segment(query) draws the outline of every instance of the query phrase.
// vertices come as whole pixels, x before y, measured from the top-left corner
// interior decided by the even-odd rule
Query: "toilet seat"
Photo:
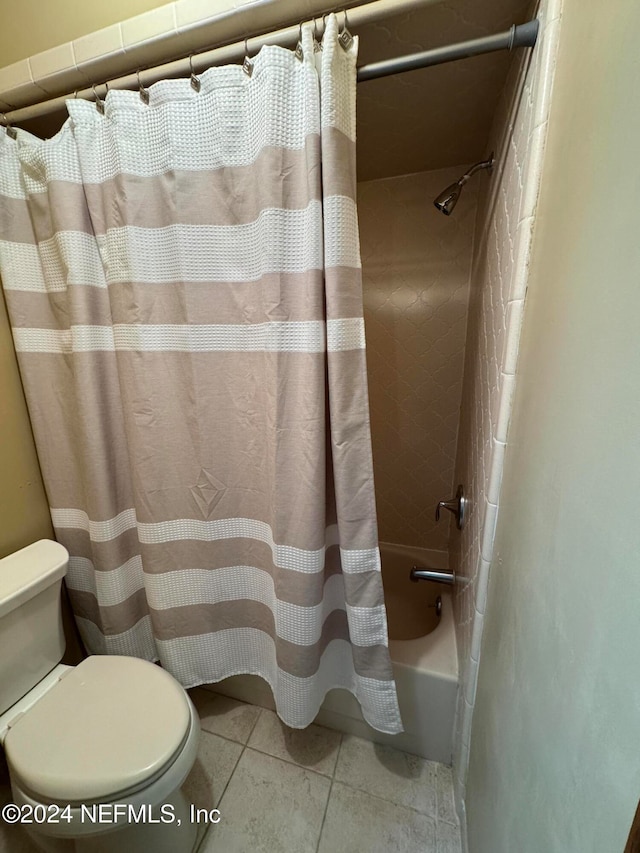
[[[92,656],[74,668],[25,713],[13,721],[5,739],[4,746],[12,780],[22,791],[41,802],[60,803],[84,803],[113,801],[117,797],[126,797],[150,785],[166,771],[183,749],[192,728],[190,703],[184,690],[170,675],[150,662],[134,658],[114,656]]]

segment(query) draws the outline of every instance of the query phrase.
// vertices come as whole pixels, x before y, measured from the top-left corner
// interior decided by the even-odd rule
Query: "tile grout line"
[[[438,801],[437,784],[437,766],[436,769],[436,785],[434,786],[436,805],[435,814],[431,814],[420,810],[411,805],[396,802],[380,795],[372,793],[365,788],[361,788],[343,779],[337,780],[342,784],[351,789],[365,794],[372,797],[400,808],[404,808],[415,812],[420,815],[428,817],[437,824],[437,805]],[[338,766],[340,754],[342,747],[345,734],[342,734],[338,755],[334,772],[334,777]],[[437,765],[439,762],[431,762],[427,759],[421,759]],[[412,753],[404,753],[410,755]]]
[[[243,744],[237,741],[234,741],[229,738],[223,738],[228,741],[242,746],[242,748],[236,760],[232,771],[222,791],[217,803],[214,808],[218,809],[221,804],[227,789],[237,769],[239,763],[246,749],[246,743]],[[212,830],[212,826],[208,826],[197,848],[193,853],[200,853],[203,849],[204,842]],[[206,730],[203,730],[210,734],[217,734]],[[255,726],[260,715],[258,713],[256,720]],[[221,735],[215,735],[222,738],[223,736]],[[221,813],[219,817],[223,817]]]
[[[435,807],[436,841],[436,850],[438,850],[439,844],[438,840],[439,836],[438,830],[440,821],[439,819],[440,803],[440,775],[439,770],[436,766],[435,793]]]
[[[259,712],[245,742],[240,742],[203,728],[201,722],[201,732],[219,737],[231,743],[234,743],[242,747],[231,773],[215,807],[216,809],[220,805],[228,787],[237,769],[239,763],[247,747],[247,743],[253,732],[261,715],[263,709],[259,706],[253,706],[248,703],[241,703],[251,707],[257,707]],[[203,835],[193,853],[200,853],[203,849],[205,841],[211,831],[211,826],[208,825]],[[224,694],[214,694],[220,696]],[[195,688],[198,689],[207,689],[205,688]],[[208,691],[212,693],[215,691]]]
[[[245,743],[245,747],[248,746],[249,742],[254,731],[257,726],[262,714],[265,709],[260,706],[249,706],[252,707],[256,707],[259,709],[259,713],[256,716],[255,722],[251,728],[251,730],[248,735],[247,739]]]
[[[440,835],[439,831],[440,825],[447,825],[456,829],[459,838],[461,841],[461,829],[459,823],[452,823],[440,818],[440,812],[441,796],[441,789],[439,768],[436,768],[436,813],[435,817],[436,829],[436,853],[441,853],[440,840]]]
[[[316,853],[319,853],[321,841],[331,796],[335,779],[335,774],[337,769],[343,742],[344,734],[340,732],[340,737],[336,759],[330,780],[330,784],[322,820],[318,837],[318,841],[316,847]]]
[[[332,779],[332,775],[319,771],[314,768],[301,764],[293,760],[267,752],[255,746],[249,746],[247,743],[247,747],[250,751],[254,751],[265,756],[282,762],[286,764],[314,774],[326,779]]]
[[[301,764],[290,758],[286,758],[266,751],[258,746],[249,744],[249,740],[253,732],[257,725],[260,713],[253,726],[246,742],[239,741],[215,731],[203,728],[201,729],[204,734],[212,735],[220,738],[230,743],[242,746],[243,748],[238,761],[245,749],[256,752],[260,754],[284,763],[315,774],[325,778],[331,779],[335,771],[335,767],[331,774],[325,773],[307,765]],[[272,709],[260,709],[269,711]],[[341,738],[343,733],[339,733]],[[328,731],[335,731],[330,729]]]
[[[422,811],[411,805],[391,800],[367,790],[363,788],[359,788],[343,780],[336,780],[335,780],[351,790],[364,794],[369,797],[379,800],[382,802],[387,803],[395,807],[413,812],[420,816],[429,818],[437,825],[437,816],[428,812]],[[454,824],[450,824],[449,825],[454,826]]]
[[[334,781],[333,776],[330,780],[330,786],[328,792],[327,799],[319,832],[318,837],[318,841],[316,847],[316,853],[319,851],[323,832],[327,814],[328,810],[329,802],[331,797]]]
[[[207,729],[203,729],[204,732],[214,735],[230,742],[238,744],[242,746],[251,750],[299,768],[316,774],[325,778],[332,778],[335,772],[337,765],[338,757],[337,755],[335,764],[331,774],[322,772],[316,769],[297,762],[289,758],[285,758],[279,755],[274,755],[255,745],[250,745],[249,742],[263,712],[267,711],[271,713],[277,713],[269,709],[264,708],[261,706],[254,706],[249,703],[243,703],[250,707],[255,707],[259,709],[259,712],[249,734],[246,742],[241,742],[225,736],[217,732],[213,732]],[[320,728],[327,728],[328,731],[334,731],[341,736],[338,746],[338,755],[342,743],[343,733],[337,731],[327,727],[317,726]],[[310,725],[318,725],[313,723]]]

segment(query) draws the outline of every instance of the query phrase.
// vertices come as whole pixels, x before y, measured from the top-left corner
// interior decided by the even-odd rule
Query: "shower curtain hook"
[[[245,51],[245,55],[243,63],[242,68],[245,74],[250,77],[252,76],[253,68],[253,61],[249,58],[248,51],[248,37],[245,37],[244,44]]]
[[[298,60],[302,61],[304,57],[302,42],[302,21],[299,24],[299,37],[298,42],[295,49],[295,55]]]
[[[4,126],[6,134],[12,139],[17,140],[17,133],[16,129],[11,126],[4,112],[3,111],[0,115],[2,119],[2,125]]]
[[[95,98],[95,102],[96,108],[100,114],[104,115],[105,111],[105,105],[103,100],[101,100],[96,90],[96,84],[92,84],[92,90]],[[107,91],[108,93],[108,86]],[[105,95],[106,98],[106,92]]]
[[[140,79],[140,70],[138,69],[136,73],[139,90],[139,94],[140,98],[145,105],[149,105],[150,95],[148,89],[145,89]]]
[[[348,26],[348,20],[346,8],[343,13],[344,15],[344,21],[343,28],[339,35],[338,40],[343,49],[347,51],[350,49],[354,42],[353,37],[349,31]]]
[[[189,57],[190,73],[190,84],[192,88],[196,92],[200,92],[201,86],[201,82],[195,73],[193,66],[192,57],[192,53]]]

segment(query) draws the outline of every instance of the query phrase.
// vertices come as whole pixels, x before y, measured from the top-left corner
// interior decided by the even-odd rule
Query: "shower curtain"
[[[389,654],[378,548],[370,444],[355,183],[355,68],[357,44],[340,44],[336,19],[331,15],[320,51],[309,25],[302,29],[302,57],[277,46],[262,47],[248,75],[240,66],[213,67],[201,75],[199,93],[184,79],[163,81],[150,87],[147,105],[136,92],[110,91],[102,111],[86,100],[68,101],[69,118],[58,135],[44,142],[19,129],[16,141],[0,131],[0,269],[56,536],[71,554],[67,583],[77,622],[88,651],[156,659],[185,686],[214,682],[236,674],[257,674],[271,684],[280,717],[293,728],[311,723],[327,691],[338,686],[354,692],[370,725],[391,734],[402,730]]]

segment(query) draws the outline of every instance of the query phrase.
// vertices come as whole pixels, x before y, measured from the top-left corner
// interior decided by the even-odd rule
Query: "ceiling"
[[[358,179],[362,181],[470,163],[487,157],[486,145],[493,115],[513,57],[508,51],[502,51],[358,84]],[[419,10],[390,17],[379,23],[358,27],[359,45],[359,65],[501,32],[529,19],[532,6],[531,0],[447,0],[430,4]]]

